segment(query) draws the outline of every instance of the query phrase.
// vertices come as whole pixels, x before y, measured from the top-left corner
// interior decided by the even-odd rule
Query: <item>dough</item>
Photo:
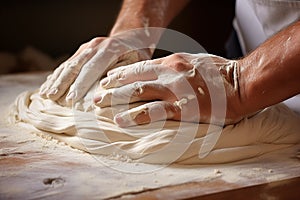
[[[11,122],[27,128],[42,135],[49,135],[74,147],[88,152],[94,154],[109,155],[107,156],[117,155],[128,160],[147,163],[168,164],[175,162],[179,164],[202,164],[223,163],[237,161],[250,158],[261,155],[268,152],[291,146],[300,142],[300,117],[283,104],[279,104],[265,109],[250,118],[246,118],[236,125],[229,125],[223,128],[218,126],[205,124],[186,123],[174,121],[158,122],[149,125],[145,125],[128,128],[120,128],[113,123],[113,116],[117,113],[128,108],[128,105],[102,108],[95,107],[92,101],[92,97],[96,86],[94,86],[84,98],[71,107],[62,106],[58,103],[50,100],[41,98],[37,91],[31,92],[25,92],[19,95],[10,109],[10,113],[9,118]],[[142,104],[131,104],[130,107],[134,107]]]

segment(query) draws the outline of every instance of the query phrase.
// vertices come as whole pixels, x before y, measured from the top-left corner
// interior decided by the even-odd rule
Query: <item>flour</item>
[[[187,104],[187,102],[188,102],[186,98],[183,98],[178,101],[175,101],[173,104],[181,109],[182,109],[182,105]]]
[[[205,95],[205,94],[204,90],[200,87],[198,87],[198,90],[201,95]]]
[[[188,94],[187,99],[190,100],[196,99],[196,96],[194,95],[189,95]]]
[[[143,114],[141,113],[147,114],[148,112],[148,108],[145,106],[140,106],[142,107],[137,107],[130,110],[131,111],[124,112],[121,114],[117,115],[114,119],[115,123],[117,123],[116,120],[122,120],[122,124],[126,124],[127,126],[131,126],[136,125],[138,124],[134,121],[138,115]]]
[[[149,37],[150,37],[149,26],[149,18],[147,18],[143,17],[143,23],[145,31],[146,36]]]

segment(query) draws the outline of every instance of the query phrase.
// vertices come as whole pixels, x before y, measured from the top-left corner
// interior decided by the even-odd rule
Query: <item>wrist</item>
[[[248,115],[247,110],[247,96],[245,92],[245,84],[243,70],[243,61],[241,60],[231,60],[230,63],[230,70],[227,69],[226,79],[225,81],[225,85],[227,100],[227,106],[226,119],[225,123],[227,124],[231,124],[235,123],[239,121],[244,117]]]
[[[269,106],[268,101],[264,100],[264,86],[266,84],[261,77],[266,73],[264,69],[266,68],[264,63],[260,62],[256,54],[255,53],[247,56],[243,58],[238,61],[239,65],[239,94],[241,109],[241,114],[245,116],[253,115],[253,114],[266,107]]]

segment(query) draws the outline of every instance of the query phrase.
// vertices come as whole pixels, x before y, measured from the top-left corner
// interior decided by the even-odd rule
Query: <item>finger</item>
[[[132,63],[132,65],[128,65],[124,66],[118,65],[121,66],[110,70],[107,72],[107,76],[110,76],[118,72],[120,71],[118,70],[123,70],[128,68],[133,65]],[[150,63],[154,65],[158,65],[162,63],[163,59],[159,58],[157,59],[148,60],[140,61],[141,63],[143,62],[147,62],[144,64],[150,64]],[[135,64],[137,64],[136,62]]]
[[[158,77],[157,72],[158,74],[158,69],[156,68],[160,67],[156,64],[154,64],[150,61],[143,61],[123,67],[122,67],[114,73],[113,73],[100,81],[100,86],[106,89],[123,86],[124,85],[138,81],[147,81],[156,80]]]
[[[149,82],[135,82],[131,84],[126,85],[119,88],[114,88],[106,90],[100,90],[94,97],[94,101],[96,105],[100,107],[104,107],[123,104],[126,104],[139,101],[144,101],[155,100],[159,99],[164,100],[171,98],[173,94],[169,91],[169,89],[165,87],[158,83],[151,81],[147,81]]]
[[[98,51],[94,56],[94,57],[84,64],[81,71],[78,75],[76,79],[71,86],[69,91],[66,97],[66,101],[69,102],[73,101],[75,102],[79,99],[83,97],[94,83],[102,76],[108,67],[117,63],[117,58],[110,52],[104,52],[104,50],[103,50]]]
[[[74,58],[84,50],[84,49],[91,48],[91,45],[88,43],[85,44],[81,45],[77,51],[69,58],[58,67],[55,69],[53,73],[48,76],[46,81],[41,85],[40,90],[40,95],[45,98],[47,98],[47,93],[49,93],[49,90],[52,86],[56,80],[57,80],[64,68],[65,64]]]
[[[95,56],[84,65],[80,73],[77,78],[72,85],[66,99],[68,102],[72,101],[76,101],[84,96],[93,84],[105,73],[110,69],[117,65],[121,58],[125,58],[123,57],[130,52],[134,52],[130,48],[130,46],[125,46],[121,44],[118,40],[110,39],[112,40],[106,40],[97,48],[99,49]],[[127,58],[132,60],[127,61],[131,63],[138,61],[138,58],[135,56]]]
[[[74,81],[78,75],[82,67],[88,60],[92,58],[95,53],[95,50],[90,49],[92,48],[88,48],[86,49],[81,51],[81,53],[71,59],[70,59],[64,63],[63,62],[63,66],[61,66],[62,70],[60,73],[55,76],[53,76],[49,82],[50,87],[46,93],[46,94],[48,98],[53,100],[57,100],[62,96],[63,96],[70,86]]]
[[[73,79],[71,78],[67,80],[57,80],[60,79],[70,78],[65,76],[69,74],[69,70],[65,70],[65,67],[68,66],[78,63],[76,68],[81,68],[83,64],[84,63],[94,55],[97,49],[93,50],[97,45],[102,42],[105,38],[95,38],[89,42],[81,45],[77,51],[66,61],[58,67],[55,71],[43,85],[41,88],[41,95],[46,98],[49,97],[53,100],[56,100],[60,98],[66,91],[70,86],[73,81]],[[72,75],[76,77],[76,73]],[[59,87],[55,86],[59,85]]]
[[[49,89],[55,81],[62,71],[63,69],[63,64],[62,64],[57,68],[55,69],[53,73],[48,76],[46,81],[42,84],[40,88],[40,93],[39,91],[40,95],[44,98],[47,98],[47,93],[49,90]]]
[[[150,123],[169,119],[173,119],[175,116],[180,115],[180,110],[175,106],[171,103],[164,101],[159,101],[155,102],[147,103],[145,104],[137,107],[121,113],[119,113],[114,117],[114,121],[118,126],[122,127],[126,127]]]

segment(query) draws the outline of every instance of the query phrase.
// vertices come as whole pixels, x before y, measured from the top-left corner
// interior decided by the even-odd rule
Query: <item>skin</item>
[[[241,74],[242,76],[240,80],[241,90],[241,105],[247,107],[240,108],[241,112],[240,115],[242,115],[256,111],[266,107],[280,102],[300,93],[300,21],[298,21],[276,34],[261,45],[249,55],[239,61],[241,68]]]
[[[199,95],[196,88],[202,86],[204,93],[208,93],[207,89],[210,79],[205,79],[209,74],[202,73],[207,69],[216,67],[222,78],[221,82],[215,81],[214,83],[224,87],[226,92],[226,113],[225,124],[235,123],[247,115],[251,115],[266,107],[280,102],[288,98],[300,93],[300,20],[285,29],[276,34],[265,42],[250,54],[241,59],[234,61],[237,70],[235,74],[231,71],[223,67],[232,61],[219,57],[213,57],[209,55],[199,58],[202,62],[196,67],[198,73],[194,76],[188,76],[188,71],[192,69],[195,65],[190,61],[198,55],[188,54],[176,54],[163,58],[151,61],[144,62],[142,65],[138,63],[123,67],[119,71],[113,70],[108,73],[108,77],[103,79],[100,83],[102,87],[112,90],[111,94],[116,96],[123,91],[126,91],[134,96],[133,101],[143,100],[154,101],[164,108],[166,115],[154,115],[163,117],[158,118],[150,116],[149,112],[141,112],[129,121],[128,116],[129,110],[115,116],[115,121],[119,126],[124,127],[139,124],[143,124],[165,119],[182,120],[181,115],[185,112],[190,113],[183,118],[183,120],[195,122],[193,116],[198,115],[199,122],[207,123],[211,117],[215,118],[218,116],[211,116],[210,107],[211,95]],[[180,109],[174,102],[180,100],[183,96],[178,92],[168,88],[179,88],[184,87],[186,81],[193,89],[190,94],[196,94],[197,104],[202,113],[194,113],[195,106],[187,103],[183,104],[184,110]],[[185,82],[176,80],[166,83],[158,78],[171,73],[170,70],[175,74],[182,74],[181,78],[185,80]],[[96,94],[95,98],[95,102],[98,106],[103,107],[108,105],[103,105],[102,100],[106,96],[101,94]],[[148,104],[148,110],[153,106],[153,102]],[[145,70],[133,70],[142,66]],[[140,86],[143,90],[138,90]],[[115,104],[112,100],[110,104]]]
[[[131,111],[116,115],[115,119],[116,123],[123,127],[131,125],[148,123],[155,121],[169,119],[193,122],[201,122],[218,124],[222,122],[222,115],[216,116],[214,121],[210,120],[212,103],[211,100],[212,96],[209,94],[213,93],[214,97],[223,102],[228,102],[228,108],[224,105],[223,110],[228,110],[229,107],[233,108],[238,101],[238,95],[237,73],[238,67],[236,61],[231,61],[224,58],[208,54],[196,54],[178,53],[162,58],[138,63],[126,66],[109,72],[107,77],[101,80],[101,87],[107,89],[104,93],[96,94],[94,99],[97,106],[104,107],[119,104],[125,104],[140,101],[151,101],[140,107],[141,113],[132,115]],[[234,122],[240,120],[240,116],[232,109],[228,114],[226,123]],[[131,122],[129,116],[134,117]]]
[[[40,95],[44,98],[48,98],[54,101],[64,98],[67,103],[75,102],[84,96],[92,85],[106,73],[108,69],[144,60],[151,58],[153,51],[150,46],[157,43],[161,33],[152,34],[142,31],[133,34],[126,31],[138,28],[153,27],[166,27],[169,23],[185,5],[189,1],[185,0],[177,0],[176,2],[167,0],[141,0],[137,1],[129,0],[124,0],[122,8],[111,32],[108,37],[98,37],[80,46],[76,53],[58,67],[47,79],[40,89]],[[115,59],[114,55],[116,51],[120,52]],[[141,45],[143,48],[139,48]]]

